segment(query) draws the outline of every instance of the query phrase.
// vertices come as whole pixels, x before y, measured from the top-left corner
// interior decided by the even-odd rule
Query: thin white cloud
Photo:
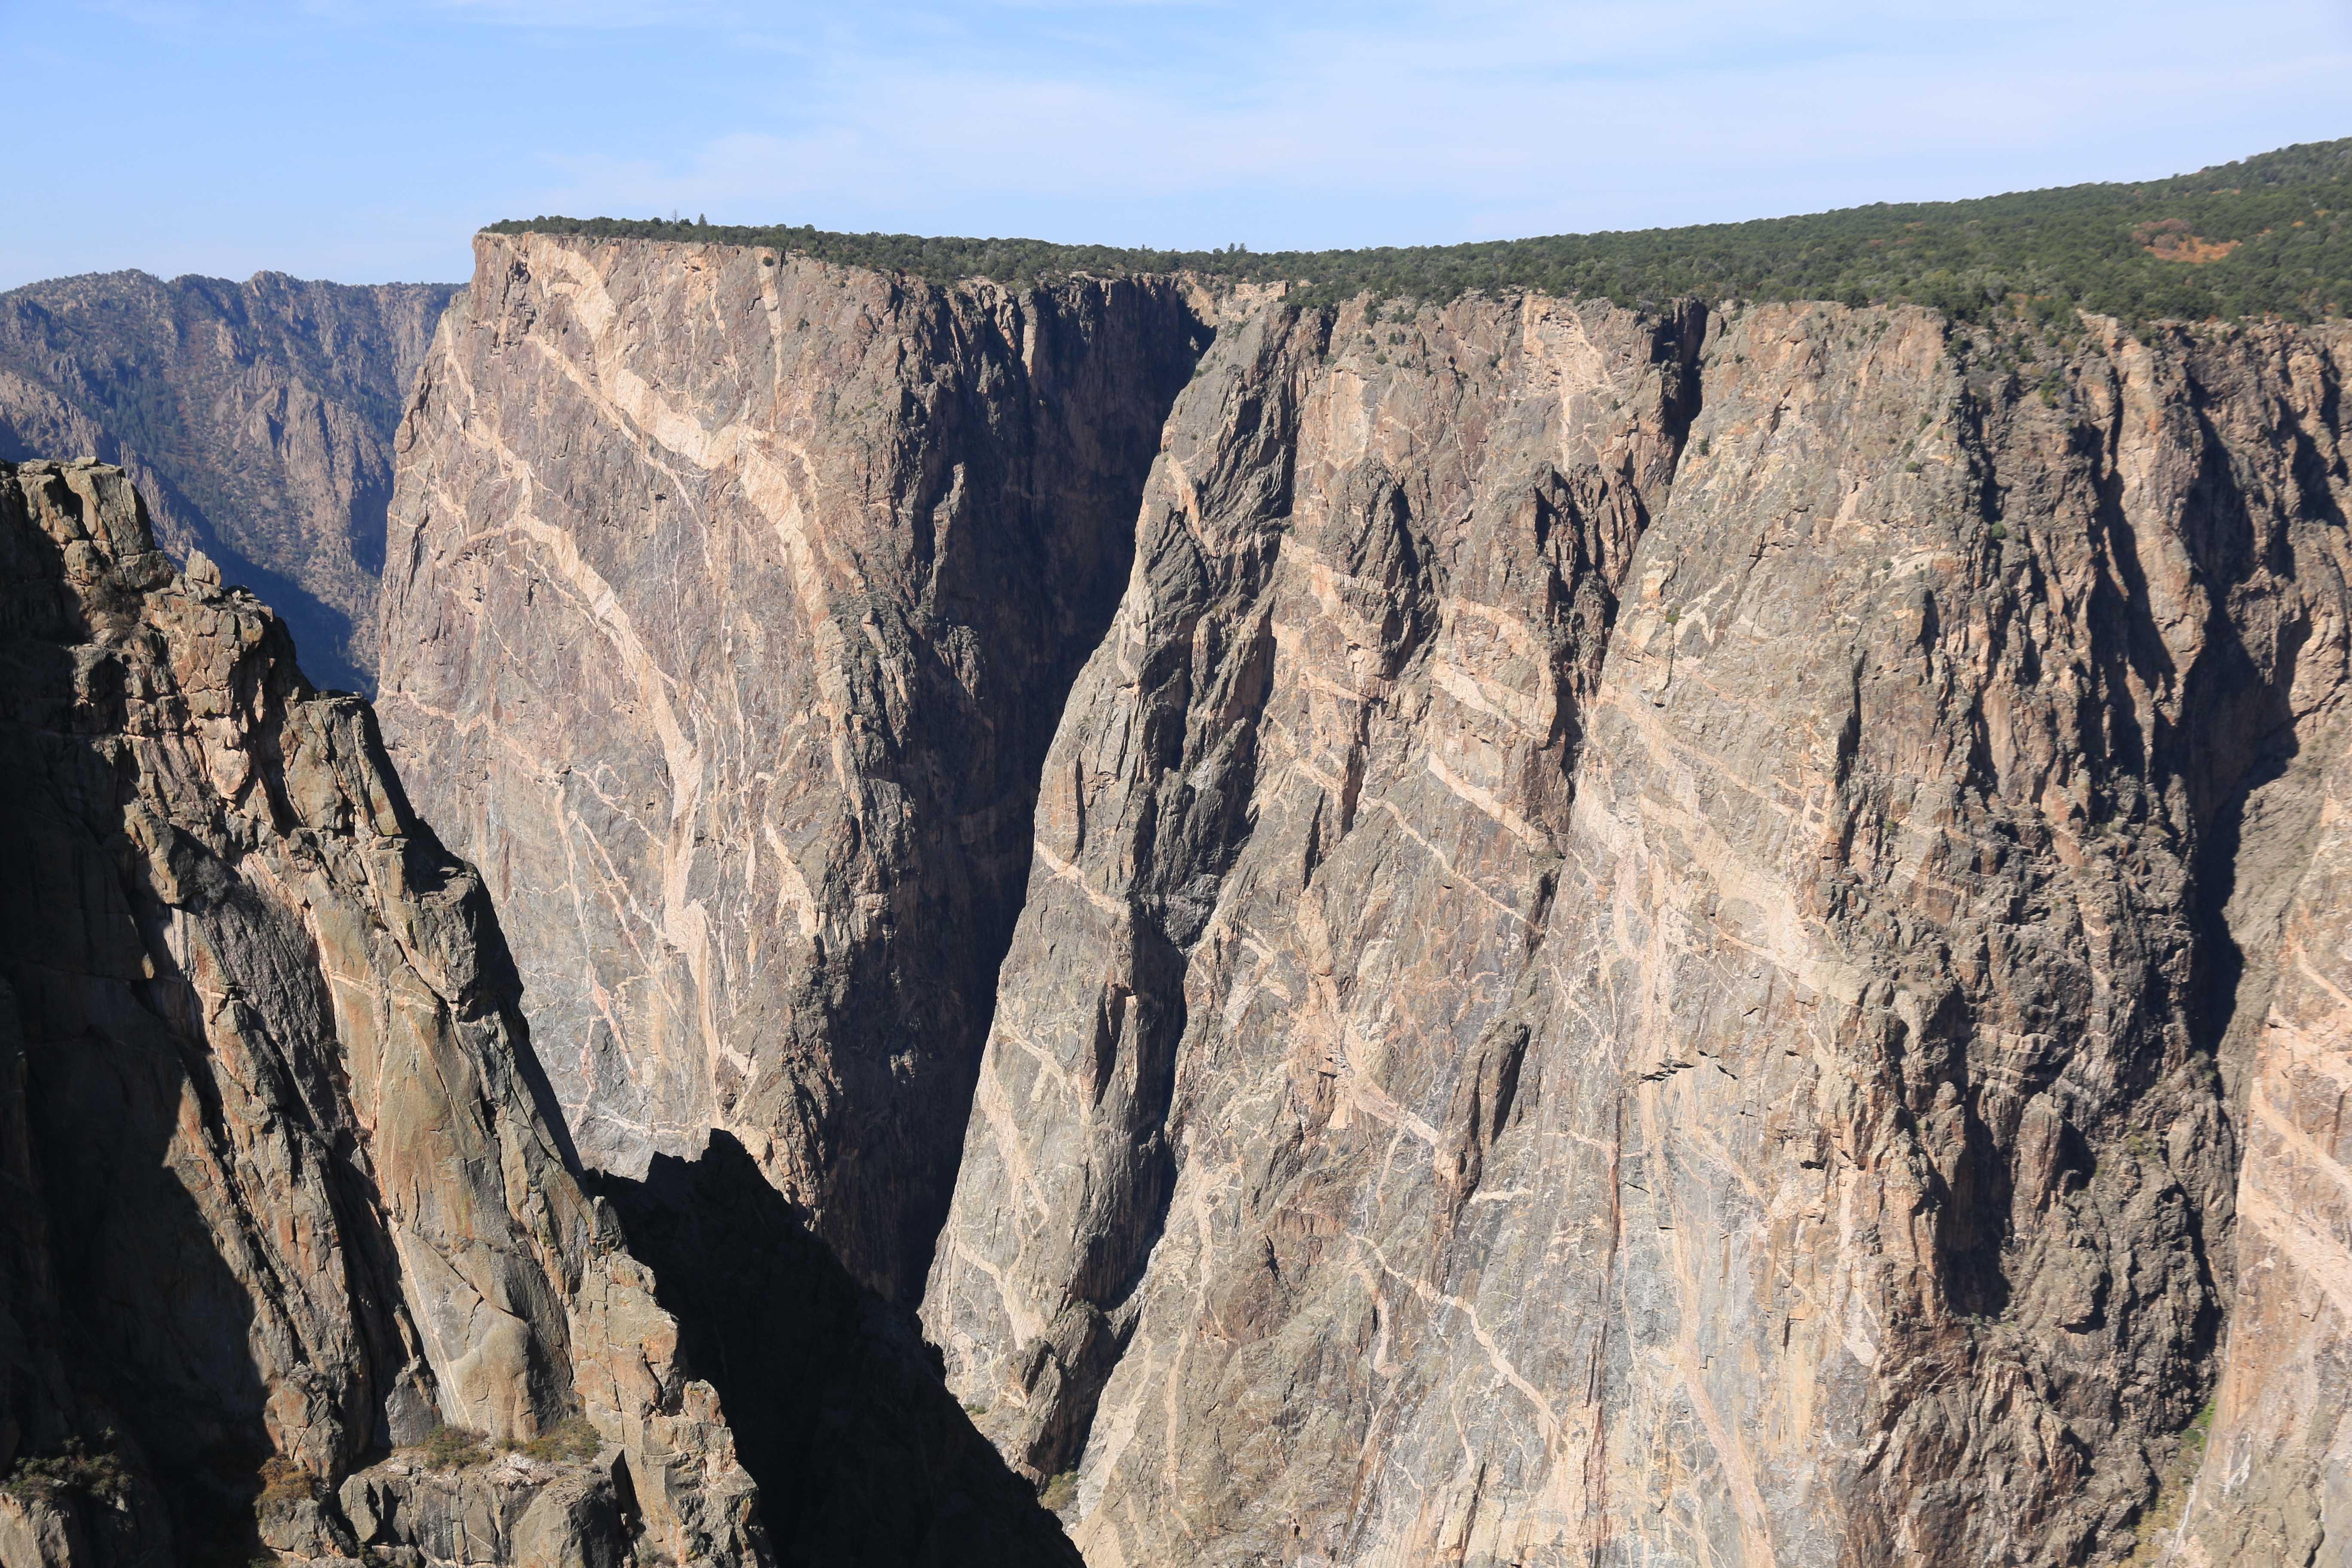
[[[1361,240],[1485,237],[1434,231],[1471,212],[1503,233],[1758,215],[1844,200],[1973,194],[2038,164],[2057,178],[2127,177],[2168,172],[2172,148],[2192,163],[2262,149],[2193,131],[2281,92],[2333,99],[2352,57],[2324,7],[2286,0],[2247,5],[2220,32],[2203,5],[1982,6],[1962,19],[1942,5],[1681,4],[1504,5],[1310,15],[1288,24],[1171,41],[1187,67],[1223,64],[1234,73],[1206,82],[1173,68],[1071,56],[948,60],[863,37],[827,59],[821,78],[777,101],[778,128],[733,130],[671,160],[568,158],[548,199],[575,211],[722,210],[743,221],[863,211],[872,223],[973,210],[993,196],[1013,210],[1085,213],[1161,199],[1297,193],[1364,203]],[[1346,236],[1266,236],[1261,243],[1334,243]],[[2053,163],[2051,148],[2084,148],[2073,164]],[[2283,32],[2322,46],[2279,51]],[[1430,210],[1437,226],[1399,218]]]
[[[31,117],[10,149],[21,206],[81,215],[0,235],[0,282],[104,266],[240,274],[260,265],[343,278],[457,274],[474,226],[506,215],[705,213],[718,221],[1260,247],[1441,241],[1777,215],[1878,199],[1931,199],[2088,179],[2147,176],[2352,131],[2352,0],[1996,0],[1958,8],[1946,0],[884,0],[856,7],[764,0],[68,0],[14,9],[0,0],[0,36],[29,80],[107,64],[106,115]]]

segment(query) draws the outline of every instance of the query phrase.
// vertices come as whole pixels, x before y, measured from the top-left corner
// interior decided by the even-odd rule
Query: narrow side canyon
[[[94,458],[128,468],[148,503],[160,545],[178,562],[197,548],[270,603],[294,633],[308,668],[327,685],[372,693],[376,653],[374,606],[394,477],[392,438],[437,321],[457,289],[437,284],[336,285],[263,271],[244,281],[128,271],[55,279],[0,293],[0,459]]]

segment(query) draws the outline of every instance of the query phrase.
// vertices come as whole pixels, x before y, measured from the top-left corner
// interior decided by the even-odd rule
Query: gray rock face
[[[629,1561],[623,1511],[613,1473],[592,1465],[542,1463],[510,1455],[489,1462],[439,1471],[413,1459],[394,1458],[346,1479],[339,1490],[340,1503],[361,1544],[402,1568],[461,1568],[481,1562],[538,1568],[620,1568]]]
[[[149,502],[162,546],[179,561],[199,549],[278,608],[296,636],[310,668],[329,684],[365,692],[373,690],[375,597],[393,481],[392,437],[437,318],[456,291],[455,285],[343,286],[262,272],[243,283],[190,276],[166,281],[133,271],[50,279],[0,294],[0,459],[83,455],[127,467]]]
[[[687,1561],[763,1562],[755,1500],[711,1391],[677,1365],[677,1331],[608,1215],[584,1197],[537,1101],[512,969],[478,879],[414,818],[359,699],[315,694],[296,668],[285,630],[253,597],[163,556],[124,473],[90,464],[0,464],[0,1561],[20,1563],[246,1563],[262,1545],[289,1557],[336,1556],[353,1541],[326,1498],[370,1456],[446,1423],[515,1440],[583,1415],[631,1480],[634,1530],[578,1547],[591,1562],[656,1549]]]
[[[446,320],[404,432],[384,606],[386,721],[406,770],[507,911],[556,1092],[589,1158],[633,1182],[728,1132],[861,1277],[920,1308],[964,1410],[1055,1504],[1092,1563],[1927,1564],[2311,1562],[2352,1535],[2344,1310],[2352,1300],[2352,1178],[2337,1111],[2352,1064],[2336,829],[2347,654],[2343,325],[2081,332],[2063,351],[1976,337],[1926,311],[1784,306],[1643,314],[1535,298],[1303,314],[1271,300],[1190,300],[1174,281],[948,290],[722,246],[486,237],[467,304]],[[676,1278],[711,1297],[744,1294],[706,1235]]]
[[[1095,1564],[1192,1562],[1976,1563],[2111,1561],[2130,1551],[2207,1391],[2235,1280],[2221,1415],[2190,1520],[2216,1562],[2271,1561],[2262,1542],[2310,1542],[2342,1487],[2340,1373],[2276,1402],[2289,1365],[2342,1355],[2341,1080],[2346,993],[2283,980],[2259,1019],[2264,977],[2303,963],[2233,901],[2263,873],[2341,942],[2309,826],[2336,763],[2347,670],[2340,330],[2255,329],[2085,343],[2047,405],[2001,368],[1967,370],[1927,314],[1780,307],[1662,322],[1536,300],[1300,326],[1271,317],[1221,340],[1173,414],[1118,621],[1076,688],[1046,764],[1030,897],[1003,971],[956,1198],[923,1309],[956,1388],[1013,1460],[1040,1474],[1076,1464],[1072,1531]],[[2252,1548],[2223,1539],[2252,1499],[2281,1515]],[[2234,1193],[2238,1126],[2254,1151]]]
[[[715,1127],[733,1132],[862,1279],[902,1300],[917,1292],[949,1192],[995,973],[1025,875],[1038,765],[1068,682],[1102,628],[1127,570],[1130,522],[1165,412],[1205,335],[1172,283],[940,289],[747,248],[481,236],[470,293],[443,321],[405,426],[383,605],[383,710],[389,742],[424,811],[479,867],[514,940],[536,1041],[584,1160],[635,1177],[656,1152],[694,1159]]]

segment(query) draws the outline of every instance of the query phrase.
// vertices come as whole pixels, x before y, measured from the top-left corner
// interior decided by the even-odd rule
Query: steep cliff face
[[[2255,793],[2245,821],[2261,826],[2275,855],[2247,899],[2231,900],[2260,939],[2257,964],[2239,984],[2240,1047],[2242,1163],[2236,1194],[2235,1281],[2222,1371],[2181,1530],[2166,1539],[2173,1562],[2193,1565],[2341,1563],[2352,1551],[2352,1154],[2343,1111],[2352,1082],[2352,938],[2347,938],[2346,751],[2340,713],[2311,713],[2324,724],[2301,725],[2278,777]]]
[[[280,623],[200,561],[180,573],[155,547],[142,507],[120,468],[42,463],[0,465],[0,1179],[6,1183],[0,1312],[0,1557],[12,1568],[68,1563],[246,1563],[264,1550],[296,1558],[354,1556],[362,1540],[435,1563],[446,1514],[414,1487],[406,1517],[350,1520],[335,1500],[403,1494],[404,1461],[373,1482],[361,1467],[445,1423],[494,1439],[529,1439],[584,1420],[570,1460],[508,1462],[494,1488],[532,1528],[546,1562],[615,1562],[639,1552],[728,1563],[763,1561],[755,1500],[712,1392],[678,1365],[677,1331],[610,1215],[585,1198],[536,1099],[512,968],[478,879],[415,819],[384,761],[366,704],[309,688]]]
[[[1780,306],[1640,313],[1527,296],[1423,308],[1190,300],[1176,282],[937,289],[746,247],[486,236],[468,302],[446,321],[404,434],[384,623],[386,721],[402,760],[507,912],[558,1099],[717,1363],[793,1408],[842,1409],[840,1370],[776,1350],[782,1323],[856,1318],[893,1402],[924,1404],[887,1323],[827,1285],[801,1219],[864,1280],[920,1308],[964,1411],[1058,1507],[1090,1563],[1916,1563],[2320,1561],[2352,1537],[2343,1316],[2352,1288],[2341,1089],[2352,1077],[2336,868],[2347,663],[2345,327],[2249,326],[2010,341],[1918,310]],[[929,1415],[908,1468],[982,1478]],[[796,1419],[746,1438],[784,1476],[814,1455]]]
[[[149,501],[162,546],[179,560],[198,547],[221,564],[230,581],[252,584],[286,617],[311,668],[334,686],[372,691],[376,654],[373,609],[393,482],[392,436],[452,285],[345,286],[261,273],[242,283],[191,276],[163,280],[134,271],[52,279],[0,294],[0,458],[82,454],[127,467]]]
[[[2188,1518],[2212,1561],[2253,1562],[2340,1507],[2342,1378],[2307,1374],[2341,1356],[2343,994],[2300,945],[2331,941],[2329,804],[2347,667],[2340,328],[2094,337],[2026,396],[2000,346],[1954,343],[1931,314],[1784,306],[1657,322],[1538,300],[1317,322],[1268,316],[1220,340],[1173,414],[1117,622],[1078,683],[1045,765],[1029,898],[1003,973],[957,1194],[923,1309],[957,1389],[1013,1459],[1041,1474],[1077,1465],[1071,1521],[1090,1562],[1968,1563],[2108,1561],[2134,1548],[2209,1389],[2233,1289],[2219,1418]],[[2240,1106],[2252,1152],[2234,1192]]]
[[[470,294],[443,321],[405,426],[383,606],[383,708],[389,742],[425,812],[480,867],[514,941],[537,1043],[584,1160],[634,1178],[656,1153],[695,1159],[714,1127],[734,1133],[860,1279],[900,1299],[918,1290],[950,1189],[995,975],[1025,877],[1038,765],[1069,681],[1107,621],[1127,569],[1132,517],[1165,413],[1206,334],[1169,282],[1077,283],[1013,293],[982,284],[946,290],[751,248],[482,236]]]
[[[2347,883],[2346,804],[2352,792],[2352,742],[2338,681],[2346,608],[2315,588],[2344,569],[2347,459],[2341,401],[2348,355],[2340,331],[2321,343],[2280,343],[2264,376],[2241,373],[2221,426],[2233,449],[2276,448],[2300,483],[2291,524],[2270,484],[2258,487],[2244,510],[2252,529],[2236,528],[2237,497],[2221,486],[2221,537],[2235,546],[2231,620],[2255,620],[2254,661],[2274,672],[2258,710],[2237,720],[2249,765],[2221,813],[2208,902],[2227,899],[2206,933],[2213,957],[2207,978],[2242,1152],[2225,1264],[2235,1279],[2218,1393],[2190,1439],[2203,1444],[2181,1530],[2164,1537],[2173,1562],[2197,1564],[2344,1563],[2352,1552],[2352,1143],[2344,1115],[2352,1070],[2352,893]],[[2268,591],[2275,607],[2248,602]],[[2248,570],[2256,551],[2267,571]]]
[[[1323,1110],[1349,1132],[1323,1163],[1329,1180],[1379,1182],[1402,1110],[1385,1100],[1356,1104],[1360,1056],[1378,1060],[1405,1042],[1450,1065],[1476,1041],[1516,975],[1498,942],[1538,912],[1540,845],[1525,795],[1564,813],[1567,751],[1591,720],[1585,711],[1630,552],[1665,489],[1696,393],[1696,320],[1651,325],[1621,314],[1469,303],[1402,328],[1351,310],[1335,321],[1262,315],[1221,341],[1180,403],[1144,508],[1135,566],[1118,618],[1079,683],[1045,770],[1030,895],[1004,971],[959,1185],[923,1314],[958,1388],[1008,1451],[1041,1476],[1075,1460],[1105,1378],[1133,1339],[1151,1250],[1203,1241],[1205,1190],[1171,1197],[1200,1156],[1175,1100],[1231,1091],[1254,1108],[1234,1132],[1254,1138],[1290,1120],[1275,1072],[1345,1093]],[[1384,1022],[1365,1037],[1327,989],[1366,946],[1382,967],[1364,984],[1364,1007]],[[1278,967],[1227,995],[1188,970],[1203,945],[1231,965]],[[1305,973],[1264,946],[1300,921],[1323,946]],[[1300,1344],[1263,1346],[1264,1372],[1334,1328],[1311,1322]],[[1310,1236],[1320,1223],[1294,1194],[1279,1200]],[[1197,1365],[1186,1373],[1192,1397],[1216,1398]],[[1429,863],[1362,874],[1410,852]],[[1252,1304],[1261,1340],[1277,1325]]]

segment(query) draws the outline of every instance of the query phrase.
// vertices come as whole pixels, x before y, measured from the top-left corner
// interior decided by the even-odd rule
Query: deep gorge
[[[452,1561],[448,1521],[485,1520],[568,1561],[1002,1561],[1784,1564],[2328,1562],[2344,1548],[2347,1076],[2338,796],[2347,649],[2343,324],[2078,325],[2025,342],[1920,306],[1692,302],[1643,310],[1528,293],[1316,305],[1185,276],[940,284],[749,245],[485,233],[394,432],[375,705],[311,694],[266,611],[144,546],[106,469],[13,469],[5,722],[23,763],[16,858],[7,979],[23,1042],[4,1155],[18,1192],[0,1466],[112,1423],[132,1482],[0,1500],[0,1559],[44,1563],[173,1561],[195,1499],[288,1556]],[[170,1171],[264,1217],[294,1195],[357,1264],[259,1378],[213,1351],[173,1374],[237,1415],[224,1480],[175,1482],[162,1425],[118,1408],[95,1367],[144,1331],[78,1330],[29,1282],[111,1221],[32,1129],[89,1120],[68,1084],[152,1014],[179,1056],[127,1166]],[[370,1100],[348,1064],[360,994],[510,1085],[487,1099]],[[579,1412],[601,1457],[435,1470],[404,1458],[438,1419],[522,1443]],[[470,1121],[495,1155],[395,1179],[388,1130]],[[236,1246],[208,1290],[265,1318],[307,1266]],[[531,1397],[499,1403],[466,1346],[510,1317]],[[192,932],[264,968],[164,995]],[[324,795],[292,735],[318,711],[356,749]],[[257,1009],[292,1089],[236,1092]],[[639,1341],[667,1347],[640,1393],[595,1394]],[[308,1154],[281,1168],[224,1153],[284,1125]],[[298,1461],[299,1506],[257,1497],[265,1455]],[[457,1311],[432,1258],[457,1258],[487,1310]],[[174,1248],[257,1225],[194,1215]],[[68,944],[57,910],[115,935]]]

